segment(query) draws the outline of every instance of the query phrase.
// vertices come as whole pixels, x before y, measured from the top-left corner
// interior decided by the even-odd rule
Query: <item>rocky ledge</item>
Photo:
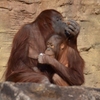
[[[19,83],[7,82],[4,82],[0,83],[0,100],[100,100],[100,88],[93,88],[80,86],[76,86],[62,87],[51,84],[44,84],[28,83]]]

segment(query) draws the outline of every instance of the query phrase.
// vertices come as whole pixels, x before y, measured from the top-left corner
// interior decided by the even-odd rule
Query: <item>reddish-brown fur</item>
[[[51,68],[52,74],[51,72],[52,77],[52,81],[56,84],[61,86],[76,85],[80,85],[84,83],[84,77],[83,73],[84,65],[84,61],[80,55],[77,49],[77,35],[73,37],[70,38],[72,39],[66,40],[67,39],[63,37],[59,40],[60,42],[62,38],[63,41],[62,41],[65,46],[64,45],[64,49],[59,51],[57,50],[55,51],[58,51],[58,58],[56,58],[56,59],[44,54],[42,57],[40,54],[39,58],[39,62],[42,64],[45,64],[43,65],[41,66],[40,69],[44,67],[46,67],[43,69],[49,68],[51,67],[52,69]],[[54,39],[51,39],[53,40],[48,43],[53,44],[55,44],[52,42],[56,41],[55,37]],[[48,73],[50,72],[50,68],[48,71],[47,70],[43,70],[44,73]],[[60,46],[60,44],[57,44],[57,46]],[[74,41],[74,43],[72,42],[69,41]],[[48,65],[44,65],[46,64],[50,64]],[[54,36],[55,35],[51,36],[54,37]]]
[[[13,40],[11,53],[7,64],[7,68],[5,78],[5,80],[9,81],[20,82],[37,82],[41,82],[45,76],[40,72],[35,72],[33,68],[37,66],[37,58],[40,53],[45,51],[46,46],[45,43],[52,34],[52,33],[62,33],[57,30],[57,32],[56,31],[55,32],[56,28],[54,30],[53,24],[54,26],[54,22],[56,19],[56,18],[56,17],[62,19],[62,15],[58,12],[54,10],[50,9],[51,10],[46,10],[40,13],[40,14],[36,19],[34,22],[30,23],[25,25],[18,31]]]
[[[80,55],[77,48],[77,36],[75,36],[73,37],[67,41],[66,45],[66,49],[65,47],[63,54],[62,52],[62,56],[60,56],[60,59],[58,61],[64,65],[66,65],[66,63],[68,63],[68,67],[64,67],[66,68],[63,70],[66,70],[61,72],[63,73],[62,76],[66,82],[70,85],[80,85],[84,83],[84,77],[83,73],[84,67],[84,61]],[[67,55],[67,60],[66,58]]]
[[[64,31],[60,28],[57,28],[60,24],[58,25],[54,22],[55,20],[55,16],[62,19],[62,17],[60,13],[54,10],[45,10],[38,16],[34,22],[24,25],[17,33],[14,38],[13,41],[11,53],[7,64],[7,68],[5,78],[6,81],[21,82],[35,82],[40,83],[46,81],[44,80],[48,81],[50,74],[46,76],[45,74],[39,71],[34,70],[35,67],[37,67],[38,61],[38,55],[42,52],[43,54],[46,48],[46,42],[53,33],[59,34],[63,34]],[[63,68],[59,66],[56,66],[56,68],[54,68],[59,75],[70,85],[81,85],[84,81],[83,70],[84,66],[84,62],[79,53],[77,49],[77,36],[73,36],[69,41],[67,44],[67,47],[65,51],[59,59],[59,60],[63,65],[63,62],[67,62],[65,61],[66,57],[68,60],[68,64],[69,64],[68,68],[63,67]],[[55,27],[56,25],[57,27]],[[64,68],[64,70],[62,69]]]
[[[62,73],[65,74],[66,74],[65,77],[66,82],[70,85],[80,85],[84,83],[84,73],[83,75],[84,67],[84,61],[80,55],[77,48],[77,39],[78,33],[76,36],[72,37],[68,40],[66,44],[66,48],[65,48],[63,53],[62,54],[62,55],[58,61],[62,63],[64,66],[67,62],[68,63],[68,67],[64,70],[67,70]],[[67,60],[66,58],[67,55]]]

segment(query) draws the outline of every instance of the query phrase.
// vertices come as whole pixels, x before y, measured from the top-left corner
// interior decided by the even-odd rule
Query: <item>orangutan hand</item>
[[[79,34],[80,30],[80,26],[76,21],[72,20],[69,20],[66,22],[67,26],[66,24],[67,28],[66,26],[65,31],[66,36],[70,36],[69,37],[73,36],[77,36]]]

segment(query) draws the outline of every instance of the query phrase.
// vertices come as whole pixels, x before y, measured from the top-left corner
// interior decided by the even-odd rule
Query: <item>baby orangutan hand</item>
[[[38,57],[38,62],[42,64],[43,64],[43,56],[46,54],[40,53]]]
[[[38,62],[41,64],[47,64],[48,62],[49,56],[43,53],[40,53],[38,57]]]
[[[54,58],[50,56],[46,55],[48,54],[40,53],[38,57],[38,62],[41,64],[52,64],[50,63],[54,62]]]

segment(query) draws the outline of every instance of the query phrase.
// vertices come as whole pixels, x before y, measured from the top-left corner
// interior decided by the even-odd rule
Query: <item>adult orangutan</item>
[[[46,42],[50,37],[53,33],[65,35],[68,37],[69,37],[69,42],[66,44],[70,47],[68,49],[69,53],[66,57],[62,55],[61,58],[61,63],[63,59],[68,59],[68,63],[69,65],[63,73],[66,73],[64,74],[60,73],[59,69],[58,71],[59,75],[70,84],[73,85],[79,85],[83,83],[84,82],[83,73],[83,67],[84,63],[81,60],[78,52],[75,51],[77,51],[76,40],[77,42],[76,38],[79,33],[80,29],[79,25],[76,22],[72,21],[68,21],[69,25],[65,23],[64,22],[61,14],[57,11],[52,9],[48,9],[41,12],[37,18],[31,23],[24,25],[16,34],[13,40],[12,47],[9,59],[7,65],[6,73],[5,78],[6,81],[21,82],[32,82],[41,83],[50,82],[50,81],[47,74],[47,77],[41,70],[37,70],[38,62],[38,57],[41,52],[44,53],[44,52],[46,48]],[[55,66],[63,68],[61,64],[61,66]],[[66,33],[68,34],[65,34]]]
[[[62,86],[75,85],[82,84],[83,80],[84,82],[83,70],[84,66],[84,62],[80,55],[79,54],[78,50],[77,49],[76,50],[77,46],[78,45],[74,45],[76,46],[76,48],[68,47],[70,46],[68,45],[69,39],[64,37],[64,36],[56,34],[54,34],[54,35],[50,37],[50,38],[47,42],[47,47],[45,51],[45,54],[41,53],[38,58],[39,64],[40,62],[39,67],[39,69],[46,74],[50,73],[49,74],[53,77],[49,78],[51,79],[51,82],[56,83],[54,84]],[[76,64],[73,66],[73,65],[71,66],[69,62],[70,62],[70,58],[69,60],[68,57],[68,56],[70,57],[72,55],[72,57],[74,61],[74,63],[72,61],[71,63]],[[72,77],[73,78],[68,78],[71,77],[68,75],[71,75],[67,73],[70,73],[67,71],[71,70],[72,72],[76,71],[76,73],[70,76]],[[78,83],[78,84],[74,82],[75,81],[77,80],[77,81],[80,80]],[[68,51],[70,51],[73,50],[71,53]],[[79,65],[78,67],[77,62]],[[72,54],[71,55],[70,55],[68,54]],[[52,72],[49,71],[51,70]],[[77,65],[77,66],[74,66],[76,65]],[[79,74],[76,74],[77,73]],[[75,79],[76,77],[76,80]],[[71,82],[72,81],[72,84]],[[72,80],[73,79],[73,81]]]

